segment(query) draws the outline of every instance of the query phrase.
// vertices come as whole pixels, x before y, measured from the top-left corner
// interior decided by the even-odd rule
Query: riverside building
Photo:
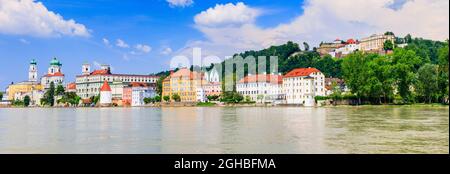
[[[283,78],[283,91],[286,96],[286,100],[287,104],[294,104],[306,106],[315,106],[315,96],[326,96],[325,81],[325,77],[323,73],[319,70],[315,68],[297,68],[287,73]]]

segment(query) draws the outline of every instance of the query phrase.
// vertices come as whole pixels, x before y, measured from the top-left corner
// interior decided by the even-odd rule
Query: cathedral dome
[[[36,63],[35,59],[32,59],[30,63],[32,65],[37,65],[37,61]]]
[[[61,62],[56,59],[58,58],[53,58],[50,63],[50,65],[62,66],[61,65],[63,64],[59,63]]]

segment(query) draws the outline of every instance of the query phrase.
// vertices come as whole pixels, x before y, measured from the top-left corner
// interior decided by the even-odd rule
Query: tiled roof
[[[107,81],[105,80],[100,90],[101,91],[112,91]]]
[[[133,82],[129,84],[131,85],[129,86],[134,87],[148,87],[148,84],[146,83]]]
[[[60,72],[55,72],[57,73],[49,74],[48,74],[43,77],[52,77],[63,76],[65,75]]]
[[[284,78],[289,77],[293,77],[308,76],[313,73],[316,72],[321,72],[321,71],[315,68],[299,68],[295,69],[289,72],[285,75],[284,74]]]
[[[97,70],[93,71],[90,75],[107,75],[111,74],[109,70]]]
[[[179,70],[178,71],[171,74],[172,79],[173,78],[176,77],[189,77],[191,79],[199,79],[203,78],[204,74],[205,73],[193,72],[186,68],[183,68]]]
[[[69,83],[66,88],[68,89],[66,90],[76,90],[76,83]]]
[[[239,83],[248,83],[263,82],[272,83],[281,84],[282,82],[282,76],[280,75],[272,75],[268,74],[262,75],[264,74],[258,74],[260,75],[255,75],[247,76],[240,80]]]

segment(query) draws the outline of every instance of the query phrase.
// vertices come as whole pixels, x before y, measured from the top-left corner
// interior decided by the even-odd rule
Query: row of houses
[[[325,96],[330,94],[330,90],[331,81],[327,85],[325,75],[319,70],[315,68],[297,68],[284,75],[268,74],[260,74],[254,75],[250,74],[236,82],[236,92],[249,99],[256,102],[260,103],[291,104],[309,106],[314,106],[316,96]],[[219,82],[212,82],[205,79],[205,73],[199,72],[193,72],[186,68],[183,68],[173,73],[163,81],[163,96],[172,96],[176,93],[180,98],[180,102],[202,102],[207,100],[207,96],[216,95],[222,93],[222,84]],[[217,74],[215,73],[207,72],[206,74]],[[170,101],[175,101],[172,97]]]
[[[6,89],[0,103],[4,105],[8,105],[15,100],[24,100],[25,96],[30,96],[30,106],[41,106],[41,99],[52,83],[56,86],[63,86],[66,92],[74,92],[82,99],[80,105],[89,105],[93,103],[93,98],[100,95],[102,105],[133,106],[140,106],[144,105],[144,98],[154,97],[156,94],[156,82],[159,78],[158,76],[126,74],[113,74],[109,65],[101,65],[100,69],[91,71],[91,66],[88,64],[83,64],[82,67],[81,75],[76,76],[76,81],[71,83],[65,83],[65,76],[62,72],[62,65],[60,61],[55,58],[53,58],[50,62],[47,73],[38,80],[38,73],[37,62],[33,59],[29,64],[29,77],[27,81],[16,83],[11,83]],[[106,96],[110,94],[112,96]]]

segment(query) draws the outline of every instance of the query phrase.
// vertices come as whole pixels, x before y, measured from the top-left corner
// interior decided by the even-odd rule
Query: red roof
[[[282,82],[282,76],[280,75],[272,75],[268,74],[264,75],[260,74],[259,75],[255,75],[247,76],[240,80],[239,83],[250,83],[261,82],[274,83],[281,84]]]
[[[43,77],[52,77],[63,76],[65,75],[60,72],[55,72],[57,73],[49,74],[48,74]]]
[[[315,68],[299,68],[295,69],[287,73],[284,77],[284,78],[289,77],[295,77],[304,76],[308,76],[312,73],[317,72],[321,72],[321,71]]]
[[[112,91],[107,81],[105,80],[102,87],[101,87],[100,91]]]
[[[106,75],[111,74],[110,71],[109,71],[105,69],[106,70],[97,70],[93,71],[90,75]]]
[[[131,85],[129,86],[134,87],[146,87],[149,85],[146,83],[133,82],[129,84]]]
[[[76,83],[69,83],[66,88],[68,89],[66,90],[76,90]]]
[[[346,43],[349,44],[356,44],[356,41],[352,39],[348,39]]]

